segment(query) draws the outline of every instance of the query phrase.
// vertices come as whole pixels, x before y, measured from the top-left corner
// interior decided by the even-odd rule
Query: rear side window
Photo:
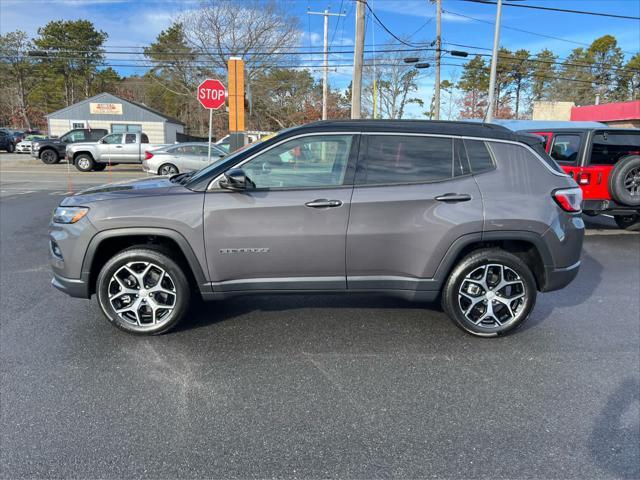
[[[149,143],[149,140],[147,135],[143,133],[141,135],[141,143]]]
[[[364,185],[431,182],[453,178],[453,139],[421,136],[371,135],[366,135],[367,142],[366,151],[361,154],[356,175],[356,184]]]
[[[613,165],[622,158],[631,155],[640,155],[640,133],[630,132],[596,132],[593,137],[591,159],[591,164],[598,165]]]
[[[580,146],[580,142],[581,138],[580,135],[574,134],[557,134],[554,138],[550,153],[550,156],[555,160],[560,162],[573,164],[577,163]]]
[[[478,140],[469,140],[465,139],[464,142],[471,169],[474,174],[482,173],[494,169],[494,163],[484,141]]]

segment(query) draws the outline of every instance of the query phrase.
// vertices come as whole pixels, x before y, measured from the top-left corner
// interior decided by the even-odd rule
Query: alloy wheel
[[[162,175],[173,175],[177,173],[178,173],[176,168],[172,165],[165,165],[161,168],[160,173]]]
[[[88,170],[90,167],[90,161],[87,159],[83,157],[77,160],[77,162],[78,166],[82,169],[84,170]]]
[[[516,321],[523,310],[527,300],[524,280],[511,268],[497,263],[491,263],[477,268],[470,272],[461,283],[458,292],[458,301],[461,310],[466,319],[475,325],[488,329],[496,329],[504,327]]]
[[[116,270],[109,281],[108,288],[108,298],[111,306],[116,314],[133,328],[143,330],[151,327],[155,328],[165,323],[169,320],[177,302],[177,294],[174,281],[163,268],[151,262],[143,261],[135,261],[126,264]]]
[[[624,182],[624,186],[627,191],[633,196],[640,196],[640,166],[629,171],[625,177]]]

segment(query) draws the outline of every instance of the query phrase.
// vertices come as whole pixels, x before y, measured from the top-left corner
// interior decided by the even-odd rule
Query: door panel
[[[206,194],[204,208],[205,242],[208,264],[214,290],[220,291],[254,289],[345,289],[345,240],[352,186],[333,189],[278,190],[245,192],[211,192]],[[330,199],[342,202],[342,206],[330,208],[311,208],[304,204],[319,199]]]
[[[482,201],[477,184],[470,175],[442,182],[422,184],[364,187],[356,187],[353,194],[347,236],[347,281],[349,289],[368,288],[383,288],[429,290],[429,282],[422,280],[432,278],[447,250],[456,239],[469,232],[482,232],[483,214]],[[448,193],[465,194],[472,198],[467,201],[439,201],[435,199]]]

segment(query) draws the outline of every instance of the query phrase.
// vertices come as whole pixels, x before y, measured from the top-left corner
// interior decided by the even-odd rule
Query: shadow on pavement
[[[605,471],[623,479],[640,479],[640,384],[637,378],[626,378],[620,385],[608,398],[601,412],[596,419],[589,441],[589,451],[596,464]]]

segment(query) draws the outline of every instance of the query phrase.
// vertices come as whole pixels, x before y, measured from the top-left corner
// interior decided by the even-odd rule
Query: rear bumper
[[[579,261],[568,267],[559,268],[545,267],[545,284],[542,291],[546,292],[558,290],[563,288],[573,281],[578,274],[581,262]]]
[[[83,298],[87,299],[90,298],[88,283],[85,279],[71,279],[63,277],[54,273],[51,283],[55,288],[67,294],[72,297],[79,298]]]
[[[640,208],[636,207],[618,204],[618,203],[612,200],[604,199],[606,200],[584,200],[582,208],[584,212],[605,213],[613,215],[627,215],[635,213],[640,214]]]

